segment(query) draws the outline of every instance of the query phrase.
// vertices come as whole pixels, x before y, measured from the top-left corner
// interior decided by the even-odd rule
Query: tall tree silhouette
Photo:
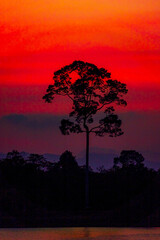
[[[99,68],[93,64],[87,62],[79,61],[75,61],[71,64],[66,66],[55,72],[53,77],[54,83],[53,85],[49,85],[47,92],[43,97],[46,102],[51,103],[56,95],[59,95],[67,97],[73,102],[72,109],[69,115],[72,120],[66,119],[62,119],[60,129],[63,135],[68,135],[71,133],[86,133],[86,201],[86,209],[89,205],[89,192],[88,194],[89,186],[88,180],[89,170],[89,137],[92,132],[97,136],[103,136],[106,134],[111,137],[116,137],[122,135],[123,133],[121,129],[121,121],[115,113],[114,115],[114,109],[113,104],[116,104],[126,106],[127,102],[123,99],[123,95],[127,93],[126,85],[116,80],[111,80],[111,74],[107,70],[103,68]],[[100,112],[99,116],[100,118],[98,122],[95,117],[98,112]],[[103,112],[103,118],[101,112]]]

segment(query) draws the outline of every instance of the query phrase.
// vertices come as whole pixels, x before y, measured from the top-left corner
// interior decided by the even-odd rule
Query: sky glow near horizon
[[[54,105],[47,105],[41,99],[48,85],[52,83],[53,72],[66,65],[71,63],[75,60],[82,60],[95,64],[99,67],[104,67],[110,72],[113,79],[116,79],[127,84],[129,91],[126,97],[128,103],[128,107],[121,109],[122,113],[127,111],[151,114],[159,111],[160,107],[160,73],[159,69],[160,55],[160,2],[155,0],[114,0],[110,1],[106,0],[77,0],[73,1],[65,0],[29,0],[25,1],[15,0],[5,0],[0,3],[1,20],[0,23],[0,54],[1,58],[0,65],[0,93],[1,97],[0,106],[1,108],[0,117],[13,114],[50,114],[61,115],[69,112],[69,105],[64,103],[65,100],[56,100]],[[10,140],[13,136],[14,132],[11,126],[10,132],[5,136],[0,137],[2,143],[2,151],[11,150],[14,146],[14,142]],[[20,134],[14,147],[19,145],[20,151],[25,144],[25,134]],[[157,144],[160,130],[158,127],[157,132],[152,132],[155,137],[155,145],[152,136],[151,151]],[[158,122],[153,117],[158,116],[154,114],[150,119],[151,126],[146,126],[146,129],[152,126],[154,122]],[[34,144],[37,152],[43,143],[38,141]],[[132,146],[132,143],[128,146],[124,139],[122,148]],[[52,149],[50,144],[48,151],[54,152],[58,147]],[[132,136],[128,136],[126,140],[132,142]],[[30,135],[30,140],[36,139],[36,134],[34,137]],[[136,140],[136,136],[134,136],[133,147]],[[145,145],[140,148],[147,148],[148,144]],[[98,146],[98,139],[95,144]]]

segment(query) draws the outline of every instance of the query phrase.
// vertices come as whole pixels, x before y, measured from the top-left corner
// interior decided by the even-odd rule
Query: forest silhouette
[[[85,209],[85,166],[79,166],[75,158],[70,151],[65,151],[60,157],[59,161],[54,163],[47,161],[42,155],[36,154],[31,154],[25,160],[18,151],[13,150],[7,154],[7,156],[0,161],[0,223],[2,227],[38,227],[71,226],[158,226],[160,218],[160,212],[159,208],[160,198],[160,191],[159,187],[160,177],[160,171],[149,169],[144,165],[144,159],[142,155],[135,151],[122,151],[120,157],[113,159],[113,167],[107,170],[102,167],[96,172],[89,167],[90,189],[89,187],[90,203],[90,209]]]

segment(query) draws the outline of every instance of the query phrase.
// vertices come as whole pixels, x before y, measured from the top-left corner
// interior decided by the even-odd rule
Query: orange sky
[[[98,1],[94,0],[73,0],[75,1],[59,0],[55,1],[51,0],[29,0],[25,1],[15,0],[9,1],[6,0],[0,3],[1,19],[1,47],[0,51],[1,55],[7,56],[47,50],[49,51],[53,51],[58,47],[69,48],[72,50],[77,47],[84,48],[82,47],[105,46],[112,47],[120,50],[135,51],[159,51],[159,42],[160,6],[160,2],[156,0],[133,0],[111,0],[113,1],[102,0]]]

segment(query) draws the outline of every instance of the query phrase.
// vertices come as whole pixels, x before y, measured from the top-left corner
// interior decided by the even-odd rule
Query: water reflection
[[[53,228],[49,228],[47,229],[0,229],[0,240],[160,240],[160,228],[153,228],[149,229],[141,228],[57,228],[51,229]]]
[[[84,234],[83,238],[86,239],[84,238],[89,238],[90,236],[90,229],[88,228],[83,228],[83,232]]]

